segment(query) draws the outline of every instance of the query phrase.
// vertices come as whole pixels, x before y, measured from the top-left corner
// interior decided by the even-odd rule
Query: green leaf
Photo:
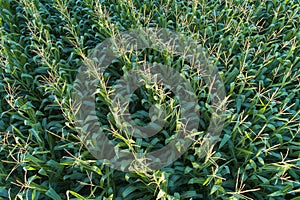
[[[229,140],[230,139],[230,135],[226,134],[225,134],[221,141],[220,146],[219,144],[219,149],[223,147]]]
[[[54,200],[61,200],[61,198],[56,192],[53,188],[50,187],[48,191],[47,190],[46,195]]]
[[[68,189],[67,194],[69,192],[70,193],[77,198],[81,200],[86,200],[86,198],[85,198],[79,194],[73,191],[69,190]]]
[[[3,197],[8,198],[8,191],[6,189],[2,188],[0,188],[0,196]]]

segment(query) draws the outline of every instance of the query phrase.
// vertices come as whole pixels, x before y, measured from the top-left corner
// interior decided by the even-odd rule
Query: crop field
[[[148,200],[156,199],[177,200],[181,199],[280,200],[300,200],[300,0],[144,0],[0,0],[0,195],[0,199],[34,200],[42,199],[65,200],[85,199]],[[179,34],[182,41],[195,41],[203,50],[207,62],[216,76],[210,79],[201,75],[183,55],[179,55],[161,46],[163,50],[147,46],[133,51],[121,49],[119,55],[110,62],[102,73],[97,75],[97,90],[91,92],[87,89],[78,89],[79,98],[93,97],[92,102],[82,101],[82,105],[75,104],[74,91],[81,84],[75,84],[82,66],[88,65],[97,46],[111,39],[116,39],[126,31],[145,30],[168,30]],[[185,81],[196,99],[194,104],[184,100],[191,92],[178,86],[177,90],[168,89],[167,85],[144,80],[134,89],[127,85],[137,80],[127,75],[146,63],[160,63],[169,67],[160,74],[175,84]],[[196,113],[200,115],[193,133],[193,141],[183,152],[179,137],[181,129],[188,129],[191,117]],[[92,134],[83,135],[79,133],[77,118],[90,110],[81,108],[91,108],[92,103],[95,115],[84,118],[81,130],[91,130]],[[160,152],[151,160],[141,157],[173,144],[172,151]],[[126,105],[116,104],[111,94],[123,101],[129,90],[131,94]],[[136,166],[131,162],[118,162],[126,154],[134,155]],[[223,88],[224,94],[218,105],[214,105],[215,94]],[[128,119],[143,131],[134,131],[128,122],[120,119],[128,114]],[[180,46],[192,52],[199,50],[188,42]],[[215,81],[215,77],[219,77],[219,88],[215,89],[206,80]],[[95,58],[93,62],[104,62],[110,58],[108,53],[104,56]],[[100,159],[101,155],[108,156],[115,152],[116,163],[112,159]],[[112,150],[100,145],[107,142],[104,138],[109,138]],[[210,137],[211,127],[220,132]],[[94,125],[96,121],[102,132],[95,131]],[[173,152],[181,152],[177,159],[173,159]],[[214,118],[220,119],[219,124],[214,122]],[[178,90],[184,96],[179,99]],[[172,39],[169,34],[165,43]],[[155,129],[157,134],[148,134]],[[205,141],[214,141],[205,146]],[[99,53],[105,51],[100,46]],[[216,111],[223,108],[222,114]],[[96,144],[97,148],[89,148]]]

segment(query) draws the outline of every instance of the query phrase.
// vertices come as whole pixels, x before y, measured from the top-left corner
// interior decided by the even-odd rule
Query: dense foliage
[[[1,74],[0,79],[0,199],[161,199],[297,199],[300,193],[300,28],[300,10],[299,1],[278,0],[248,1],[233,0],[219,1],[198,0],[192,1],[148,0],[143,2],[139,1],[103,0],[0,0],[0,70]],[[198,156],[199,146],[195,144],[176,162],[160,170],[149,172],[127,173],[115,170],[95,159],[83,145],[74,129],[70,112],[70,100],[72,85],[77,71],[84,59],[97,44],[119,32],[139,27],[159,27],[168,28],[199,40],[207,50],[210,57],[216,65],[225,84],[228,101],[225,124],[220,138],[214,149],[203,158]],[[199,92],[199,102],[202,120],[201,125],[203,129],[207,128],[209,121],[209,102],[206,89]],[[124,66],[131,66],[136,60],[121,58],[110,67],[110,73],[121,74]],[[98,114],[99,120],[109,121],[111,116],[108,111]],[[138,119],[147,118],[141,107],[134,110]],[[137,99],[143,98],[145,88],[141,88],[136,94]],[[163,60],[163,56],[152,52],[156,56]]]

